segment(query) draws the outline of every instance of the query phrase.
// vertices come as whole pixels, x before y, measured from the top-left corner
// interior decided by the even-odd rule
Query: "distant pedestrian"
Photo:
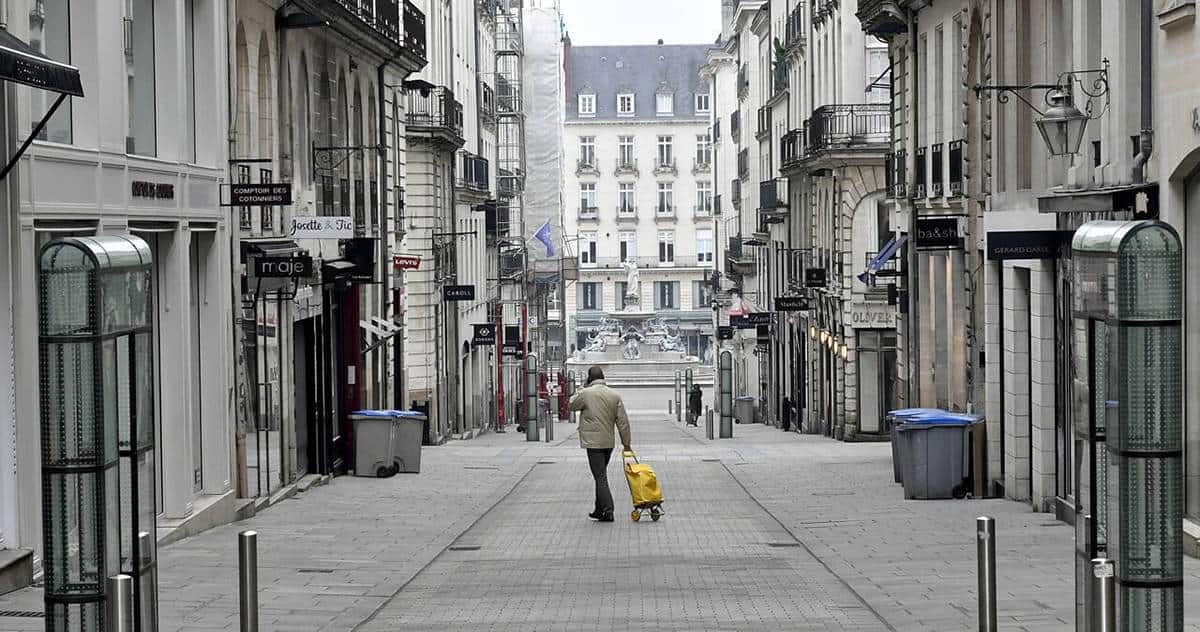
[[[586,450],[590,469],[595,481],[595,507],[589,517],[602,522],[612,522],[614,518],[614,504],[607,478],[607,469],[615,443],[615,431],[619,432],[624,451],[631,451],[631,433],[626,410],[620,395],[606,384],[601,367],[594,366],[589,369],[586,385],[569,402],[570,411],[580,411],[578,430],[581,447]]]
[[[791,429],[793,417],[793,409],[791,401],[787,396],[784,396],[782,400],[781,413],[781,420],[782,430],[787,431]]]
[[[689,396],[689,425],[697,426],[699,417],[702,411],[703,402],[702,397],[702,391],[699,384],[693,384],[693,388]]]

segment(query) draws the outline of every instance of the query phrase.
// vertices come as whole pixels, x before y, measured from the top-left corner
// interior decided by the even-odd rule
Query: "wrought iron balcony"
[[[494,122],[496,119],[496,100],[494,90],[489,84],[481,80],[479,83],[480,87],[479,100],[479,111],[481,119],[488,122]]]
[[[655,162],[654,171],[655,175],[677,175],[678,171],[676,166],[676,162],[674,158],[665,159],[661,158],[656,158]]]
[[[738,178],[744,180],[749,178],[750,166],[749,153],[748,149],[742,149],[738,154],[737,160],[738,170]]]
[[[757,116],[756,139],[761,140],[765,138],[770,133],[772,124],[772,106],[760,106],[757,111]]]
[[[704,173],[711,173],[712,169],[711,161],[701,161],[697,159],[693,159],[693,162],[691,172],[694,175],[698,175]]]
[[[487,192],[490,188],[489,163],[487,159],[464,151],[460,151],[456,167],[456,186],[477,191]]]
[[[737,77],[737,94],[739,101],[744,100],[748,97],[750,86],[748,63],[744,63],[739,66]]]
[[[788,75],[789,65],[786,59],[774,61],[772,68],[772,97],[777,96],[788,90]]]
[[[735,177],[731,182],[731,204],[734,209],[741,210],[741,180]]]
[[[803,159],[804,155],[805,143],[804,139],[805,130],[801,129],[794,129],[781,136],[781,165],[784,169],[795,166]]]
[[[907,31],[907,21],[899,0],[859,0],[856,14],[865,33],[887,39]]]
[[[579,209],[579,214],[578,216],[581,221],[592,220],[598,220],[598,207],[589,205],[581,205]]]
[[[498,194],[501,199],[511,199],[517,195],[522,185],[521,177],[506,169],[502,168],[497,168],[497,184]]]
[[[881,151],[885,150],[890,142],[890,104],[839,104],[822,106],[815,110],[811,118],[805,122],[805,132],[806,146],[803,151],[805,155],[827,150],[838,149],[877,148]]]
[[[665,203],[658,203],[655,207],[655,219],[667,219],[674,220],[676,216],[675,208],[673,204]]]
[[[805,6],[804,3],[799,3],[790,13],[787,18],[785,24],[785,47],[789,52],[796,49],[803,48],[806,43],[806,33],[804,27],[803,18]]]
[[[500,206],[494,203],[485,203],[483,206],[485,213],[485,222],[486,236],[489,243],[493,243],[500,238],[506,237],[508,233],[510,209],[506,206]]]
[[[702,201],[696,204],[693,209],[693,219],[708,219],[712,217],[713,213],[713,201],[706,202]],[[718,200],[720,196],[716,196]]]
[[[575,173],[577,177],[586,175],[591,176],[599,176],[600,174],[594,159],[578,159]]]
[[[445,87],[437,87],[431,90],[412,89],[407,92],[407,105],[406,114],[407,132],[410,137],[438,141],[457,147],[464,145],[463,132],[463,109],[461,103],[456,100],[453,91]]]
[[[621,205],[619,204],[617,208],[616,218],[619,223],[636,223],[638,220],[637,207],[634,205]]]
[[[614,175],[618,176],[625,175],[631,175],[637,178],[640,174],[637,159],[626,159],[616,158],[615,165]]]
[[[759,211],[761,222],[768,224],[781,223],[789,217],[788,179],[776,178],[771,180],[760,182],[760,189],[759,198],[760,202]]]
[[[741,276],[754,274],[757,269],[757,260],[753,248],[744,246],[742,236],[729,237],[728,246],[725,254],[726,274]]]
[[[740,110],[736,110],[730,114],[730,135],[732,140],[736,143],[740,143],[741,139]]]

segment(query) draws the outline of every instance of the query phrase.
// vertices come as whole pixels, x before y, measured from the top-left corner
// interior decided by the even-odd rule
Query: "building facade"
[[[567,288],[566,307],[571,312],[568,341],[579,349],[607,311],[625,309],[627,266],[637,266],[641,281],[640,307],[653,310],[681,332],[690,354],[708,358],[712,344],[713,315],[710,285],[716,254],[714,158],[709,119],[712,111],[711,90],[700,72],[710,49],[705,45],[658,45],[642,46],[590,46],[567,48],[566,118],[564,132],[566,210],[565,231],[569,242],[574,242],[579,258],[579,280]]]

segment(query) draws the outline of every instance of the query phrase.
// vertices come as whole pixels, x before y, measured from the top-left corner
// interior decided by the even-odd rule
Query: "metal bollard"
[[[130,632],[134,631],[133,606],[133,579],[130,575],[120,574],[106,578],[106,632]]]
[[[239,533],[239,586],[240,608],[240,632],[258,632],[258,591],[257,568],[257,531],[248,530]]]
[[[1092,572],[1090,576],[1090,587],[1093,607],[1092,618],[1094,632],[1116,632],[1115,603],[1115,573],[1114,562],[1107,558],[1097,558],[1092,560]]]
[[[668,400],[668,413],[669,415],[674,413],[673,406],[673,402],[672,400]]]
[[[713,414],[713,409],[706,409],[706,435],[709,440],[714,440]]]
[[[980,632],[997,632],[995,547],[995,522],[992,517],[982,516],[977,518],[978,593],[979,597],[978,608]]]

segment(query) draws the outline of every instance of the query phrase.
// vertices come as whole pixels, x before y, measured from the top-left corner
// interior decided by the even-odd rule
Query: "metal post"
[[[252,530],[240,532],[238,537],[239,551],[239,587],[240,609],[240,632],[258,632],[258,588],[257,565],[257,532]]]
[[[526,416],[525,425],[527,441],[537,442],[539,438],[538,419],[538,380],[537,355],[527,355],[525,363],[525,395],[526,405],[525,410]]]
[[[720,414],[719,437],[723,439],[733,437],[733,413],[732,390],[733,385],[732,368],[732,353],[727,350],[721,352],[719,363],[719,396]]]
[[[1115,599],[1115,571],[1113,561],[1107,558],[1098,558],[1091,560],[1092,568],[1089,584],[1089,591],[1092,596],[1093,609],[1091,616],[1094,625],[1093,632],[1116,632]]]
[[[682,379],[680,371],[675,371],[675,393],[674,410],[677,423],[682,420],[681,405],[681,386],[682,388],[681,379]]]
[[[558,417],[558,413],[557,398],[556,399],[554,410],[547,410],[546,421],[545,443],[551,443],[553,440],[554,430],[554,426]],[[547,401],[547,406],[550,407],[549,398]],[[548,381],[552,381],[548,375]],[[563,396],[561,393],[559,397]]]
[[[979,632],[997,632],[996,594],[995,543],[995,522],[992,517],[982,516],[977,518],[977,555]]]
[[[711,408],[706,410],[706,435],[709,440],[714,440],[713,415],[713,411]]]
[[[106,632],[133,632],[134,628],[133,609],[133,579],[130,575],[118,574],[107,578],[106,589],[106,614],[105,628]]]
[[[685,379],[682,403],[685,409],[684,418],[690,424],[698,424],[698,419],[694,418],[690,409],[690,398],[694,385],[693,370],[689,368],[685,372]],[[696,412],[697,417],[700,413]]]

